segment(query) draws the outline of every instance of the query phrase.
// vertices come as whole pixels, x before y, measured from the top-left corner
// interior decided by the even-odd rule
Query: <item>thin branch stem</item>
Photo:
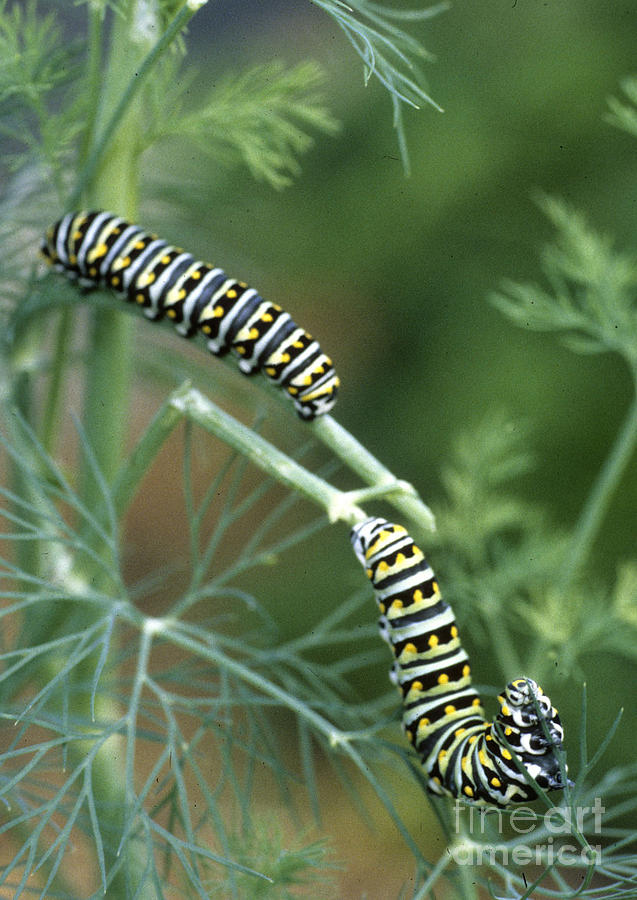
[[[637,377],[636,390],[631,405],[613,446],[599,473],[574,529],[569,549],[561,571],[558,584],[563,590],[568,588],[588,554],[600,528],[613,496],[617,489],[628,463],[633,456],[637,442]]]
[[[316,423],[314,429],[348,466],[371,484],[370,488],[351,491],[340,491],[320,477],[315,475],[249,428],[239,422],[186,382],[172,394],[160,408],[128,460],[123,463],[114,484],[114,506],[120,516],[131,500],[138,485],[167,438],[184,416],[216,436],[275,479],[325,510],[331,522],[340,520],[352,525],[366,517],[358,503],[372,499],[383,498],[408,514],[421,526],[430,526],[433,518],[428,508],[419,498],[411,486],[398,480],[348,432],[328,416],[328,424]]]
[[[56,337],[54,344],[55,349],[52,366],[50,379],[47,389],[47,397],[44,407],[44,418],[42,428],[42,445],[48,452],[53,453],[55,448],[55,440],[61,417],[60,412],[63,398],[64,376],[69,360],[72,331],[71,325],[72,319],[71,310],[67,308],[61,310],[58,322]]]
[[[326,415],[314,421],[311,426],[316,436],[349,468],[356,472],[362,479],[376,489],[381,487],[384,498],[423,529],[435,530],[435,519],[430,509],[419,497],[414,487],[407,482],[399,480],[349,432],[330,416]],[[360,499],[372,499],[361,494]]]
[[[364,518],[364,514],[350,499],[348,494],[333,487],[321,478],[313,474],[247,427],[237,421],[189,385],[173,393],[171,402],[174,408],[180,410],[191,419],[235,449],[252,462],[282,483],[325,509],[331,521],[342,520],[352,524]]]

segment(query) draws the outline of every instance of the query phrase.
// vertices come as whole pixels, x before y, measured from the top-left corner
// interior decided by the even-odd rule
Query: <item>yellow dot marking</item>
[[[414,681],[412,684],[411,689],[419,692],[423,690],[423,686],[422,682],[418,681]]]
[[[421,590],[420,589],[416,589],[413,593],[413,601],[417,603],[421,602],[423,599],[423,594]]]
[[[177,316],[176,310],[170,309],[167,313],[168,318],[175,319]]]
[[[405,645],[403,653],[404,652],[410,654],[415,654],[417,653],[417,649],[415,645],[410,642]]]
[[[450,715],[456,712],[456,708],[454,705],[450,704],[444,707],[445,716],[446,715]]]
[[[226,292],[226,296],[230,299],[235,299],[238,295],[236,290],[234,289],[230,289]]]
[[[475,698],[472,702],[472,706],[477,707],[481,705],[481,702],[479,698]]]
[[[444,760],[447,755],[447,751],[445,750],[441,750],[438,755],[438,761],[441,762]]]
[[[391,608],[395,610],[398,610],[403,608],[403,601],[399,599],[395,599],[391,604]]]
[[[447,673],[441,673],[438,677],[437,679],[437,683],[441,685],[443,684],[447,684],[449,681],[449,677]]]
[[[470,673],[470,667],[468,664],[463,667],[462,674],[463,672],[463,677],[468,677]]]
[[[453,625],[450,630],[450,631],[452,638],[456,638],[458,635],[458,631],[457,626]]]
[[[502,755],[505,759],[510,760],[512,759],[512,756],[510,752],[505,748],[503,748],[502,751]]]
[[[439,643],[439,639],[437,635],[435,634],[431,634],[428,639],[428,643],[431,648],[433,648],[437,647]]]
[[[501,783],[499,779],[496,777],[494,777],[490,779],[490,783],[493,787],[497,787],[497,788],[501,787]]]
[[[144,304],[145,298],[143,294],[136,294],[135,299],[136,303],[140,304]]]
[[[474,796],[474,792],[472,788],[468,785],[463,788],[463,791],[467,796],[472,797]]]
[[[222,317],[224,314],[224,310],[222,306],[217,305],[213,309],[212,313],[213,317],[218,318]]]

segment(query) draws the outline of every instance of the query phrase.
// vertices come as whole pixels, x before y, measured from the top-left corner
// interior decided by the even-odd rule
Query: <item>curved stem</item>
[[[349,468],[357,473],[365,482],[378,489],[389,502],[421,527],[430,530],[435,530],[435,520],[432,512],[419,497],[415,489],[409,483],[399,480],[350,433],[328,414],[312,422],[311,427],[317,437]]]

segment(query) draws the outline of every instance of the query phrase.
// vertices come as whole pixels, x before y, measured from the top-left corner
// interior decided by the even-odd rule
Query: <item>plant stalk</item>
[[[558,583],[562,590],[566,590],[576,576],[582,564],[588,555],[601,526],[613,496],[618,487],[627,465],[634,454],[637,443],[637,378],[635,378],[636,389],[631,405],[613,446],[602,467],[582,510],[578,521],[573,531],[569,549],[561,571]]]

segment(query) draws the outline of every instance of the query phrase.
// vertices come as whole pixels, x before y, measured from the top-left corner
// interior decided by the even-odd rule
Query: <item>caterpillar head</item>
[[[499,699],[501,708],[495,720],[508,742],[514,749],[530,775],[538,782],[539,786],[547,790],[562,789],[565,785],[562,772],[567,768],[562,768],[558,756],[562,750],[563,728],[557,711],[537,683],[530,678],[518,678],[508,684]]]

